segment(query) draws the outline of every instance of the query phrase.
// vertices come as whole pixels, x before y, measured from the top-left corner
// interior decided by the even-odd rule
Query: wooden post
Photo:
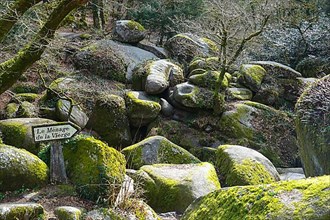
[[[35,142],[52,141],[50,156],[50,182],[54,184],[59,183],[68,183],[68,179],[66,174],[63,154],[62,150],[63,146],[59,140],[63,140],[68,139],[74,136],[81,129],[76,125],[70,122],[65,122],[63,123],[48,124],[32,126],[32,132]]]
[[[52,147],[51,145],[50,160],[50,182],[54,184],[59,183],[68,183],[68,179],[66,174],[64,160],[62,149],[63,147],[59,141],[54,141]]]

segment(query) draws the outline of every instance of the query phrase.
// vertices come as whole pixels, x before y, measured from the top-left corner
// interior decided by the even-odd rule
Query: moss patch
[[[47,165],[36,156],[25,150],[2,144],[0,147],[0,191],[12,190],[16,190],[25,187],[32,188],[46,184],[48,181],[48,169]]]
[[[150,137],[138,143],[128,147],[122,150],[122,153],[126,156],[128,167],[132,169],[138,169],[144,165],[156,164],[159,163],[178,164],[199,163],[200,161],[186,150],[171,142],[165,138],[160,136],[153,136],[155,137]]]
[[[113,195],[117,192],[118,188],[117,186],[123,181],[125,173],[125,168],[126,162],[124,156],[115,149],[108,146],[104,143],[92,137],[87,137],[79,135],[72,139],[71,139],[64,144],[63,151],[68,176],[75,186],[82,197],[96,201],[95,200],[112,202],[114,201],[108,201],[111,195]]]
[[[330,175],[316,178],[281,182],[266,185],[262,185],[239,187],[233,187],[214,192],[196,201],[185,213],[182,220],[195,219],[284,219],[328,219],[330,216],[329,208],[330,196]]]

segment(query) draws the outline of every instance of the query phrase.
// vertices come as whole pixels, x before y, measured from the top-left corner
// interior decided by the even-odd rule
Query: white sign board
[[[56,124],[50,124],[35,126],[32,127],[33,133],[34,141],[38,142],[45,141],[58,140],[71,138],[73,136],[79,131],[79,128],[70,123],[60,123]]]

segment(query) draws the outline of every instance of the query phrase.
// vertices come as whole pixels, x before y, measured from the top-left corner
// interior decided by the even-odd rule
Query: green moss
[[[58,207],[57,209],[56,207],[54,214],[55,212],[56,217],[61,220],[77,220],[81,219],[82,215],[82,211],[78,209],[74,209],[69,210],[68,208],[64,207]]]
[[[133,126],[139,126],[147,124],[154,120],[158,115],[161,109],[161,105],[157,102],[160,100],[156,97],[150,96],[144,93],[139,93],[131,91],[127,92],[126,93],[126,98],[125,96],[126,101],[127,111],[128,115]]]
[[[191,209],[187,210],[182,220],[193,219],[282,219],[327,219],[330,215],[329,209],[330,195],[330,185],[329,176],[325,176],[316,178],[290,181],[285,181],[266,185],[262,185],[239,187],[233,187],[217,191],[206,196],[197,201],[192,205]]]
[[[228,145],[224,145],[219,147],[216,153],[217,158],[216,161],[216,166],[219,170],[220,176],[224,177],[223,178],[224,185],[229,186],[234,186],[241,185],[239,186],[248,185],[253,185],[265,183],[271,183],[276,181],[272,175],[267,170],[265,166],[258,162],[250,159],[245,159],[239,162],[236,161],[230,157],[226,151]]]
[[[6,145],[0,145],[0,191],[12,190],[16,190],[25,187],[32,188],[46,184],[48,181],[48,168],[46,164],[37,157],[29,152],[25,150]]]
[[[144,188],[148,191],[146,193],[149,200],[148,203],[152,207],[157,211],[167,211],[171,210],[184,209],[184,207],[177,207],[182,204],[178,204],[178,201],[188,198],[181,198],[180,193],[180,182],[173,179],[164,178],[156,174],[153,169],[149,169],[149,166],[144,166],[140,169],[147,173],[151,178],[154,182],[154,184],[148,183],[153,187]],[[155,166],[161,166],[160,164],[158,165],[152,165]]]
[[[0,219],[2,220],[27,219],[42,220],[46,218],[43,207],[40,205],[19,204],[8,207],[8,209],[5,208],[0,206]]]
[[[103,95],[98,97],[91,116],[89,118],[88,124],[85,126],[92,129],[100,135],[102,139],[112,146],[117,149],[127,146],[131,144],[131,136],[128,118],[126,114],[126,110],[125,101],[122,97],[115,95]]]
[[[77,188],[82,197],[93,200],[105,199],[106,200],[118,190],[115,184],[119,184],[124,180],[126,162],[124,156],[113,148],[109,147],[104,143],[91,137],[87,137],[79,135],[72,139],[71,139],[64,144],[63,151],[68,176]]]
[[[145,31],[145,28],[139,23],[135,21],[131,20],[129,22],[128,20],[127,26],[130,27],[128,28],[132,30]]]
[[[235,108],[233,110],[225,112],[220,119],[218,127],[227,135],[230,137],[238,138],[236,137],[242,138],[244,137],[249,139],[253,139],[254,134],[254,130],[251,124],[250,128],[249,126],[251,118],[250,117],[251,107],[247,106],[243,104],[237,104]]]
[[[146,191],[146,196],[148,199],[148,204],[158,212],[165,212],[172,211],[183,212],[191,202],[197,198],[197,195],[204,194],[220,188],[219,180],[217,180],[216,173],[213,166],[208,163],[199,163],[201,164],[181,165],[157,164],[144,166],[137,172],[144,176],[144,188]],[[171,173],[171,168],[180,170],[177,175]],[[201,181],[206,184],[202,186],[202,185],[199,181]],[[180,169],[184,169],[183,173],[181,173]],[[195,188],[199,186],[204,189]],[[203,172],[201,174],[197,172]]]
[[[221,72],[215,71],[207,71],[206,73],[194,75],[189,78],[189,82],[198,86],[210,89],[210,90],[214,90],[216,87],[216,82],[219,77],[220,73]],[[229,85],[229,80],[231,76],[230,74],[226,73],[226,74],[223,81],[222,80],[221,87],[223,88],[227,88]]]
[[[92,38],[92,35],[86,33],[84,34],[80,34],[79,37],[84,40],[87,40]]]
[[[34,102],[38,97],[40,95],[33,93],[18,93],[20,94],[16,94],[14,98],[20,101]]]
[[[34,153],[36,153],[39,151],[36,149],[31,149],[32,146],[28,146],[24,145],[28,130],[28,126],[26,126],[20,122],[10,121],[0,121],[0,128],[2,135],[4,143],[17,147],[24,148]]]
[[[264,77],[267,73],[265,69],[261,66],[257,65],[245,64],[241,66],[240,71],[243,77],[243,83],[250,89],[255,92],[259,90]]]
[[[19,108],[19,104],[13,103],[9,103],[6,107],[5,112],[6,118],[15,118],[17,114]]]
[[[128,147],[122,150],[122,153],[126,156],[128,167],[132,169],[138,169],[144,165],[160,163],[176,164],[180,164],[199,163],[200,161],[186,150],[171,142],[165,138],[158,136],[153,136],[155,137],[150,137],[138,143]],[[145,153],[142,152],[145,150]],[[149,151],[153,151],[152,153]]]
[[[211,51],[215,53],[219,52],[219,48],[217,44],[211,40],[207,38],[205,38],[205,37],[201,39],[207,44]]]

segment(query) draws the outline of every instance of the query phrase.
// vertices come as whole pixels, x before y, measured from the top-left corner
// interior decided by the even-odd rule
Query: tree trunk
[[[0,16],[0,42],[1,42],[14,25],[23,14],[31,7],[41,1],[42,0],[16,0],[16,1],[9,5],[8,8],[4,14]]]
[[[92,3],[93,4],[92,7],[93,23],[94,28],[99,29],[100,29],[100,24],[99,13],[99,9],[98,0],[93,0]]]
[[[12,86],[27,69],[35,62],[40,59],[42,54],[53,37],[55,32],[58,28],[63,19],[73,10],[78,7],[88,2],[88,0],[62,0],[58,5],[53,11],[48,19],[40,31],[36,35],[34,39],[23,49],[19,51],[17,55],[11,59],[4,62],[0,64],[0,94],[1,94]]]

